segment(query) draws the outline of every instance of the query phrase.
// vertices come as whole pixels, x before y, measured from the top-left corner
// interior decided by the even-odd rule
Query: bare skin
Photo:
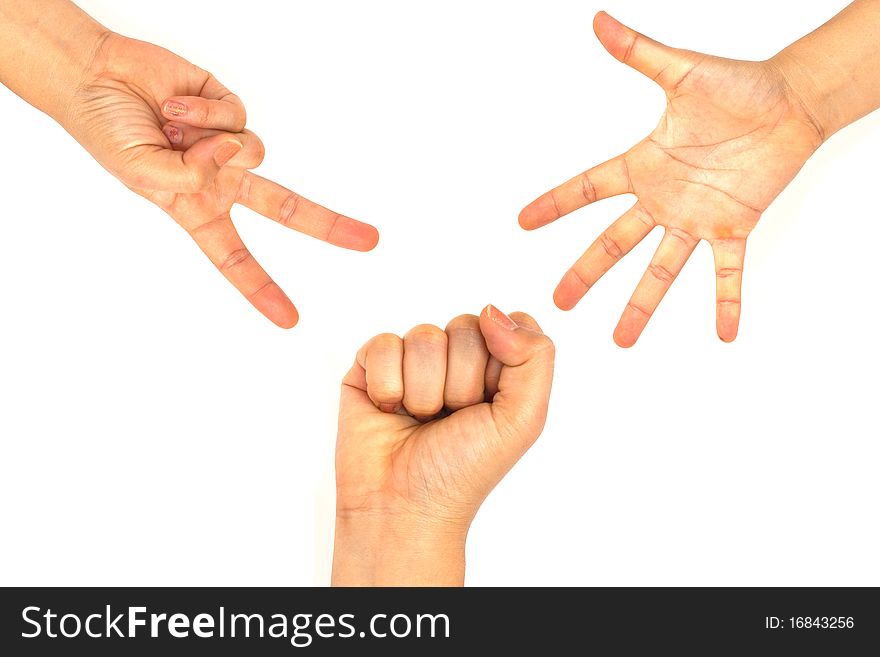
[[[417,326],[401,338],[391,334],[378,335],[363,346],[342,385],[337,444],[337,523],[333,570],[333,585],[461,585],[464,577],[464,550],[467,531],[483,500],[539,436],[545,421],[553,370],[554,346],[530,316],[515,312],[510,318],[489,305],[479,317],[464,314],[452,320],[445,330],[429,325]]]
[[[0,7],[0,80],[23,98],[58,121],[107,169],[129,188],[152,201],[173,217],[188,233],[223,274],[262,314],[281,327],[290,328],[298,322],[298,314],[292,302],[249,253],[235,229],[229,210],[238,202],[284,225],[344,248],[368,251],[379,241],[375,228],[329,210],[248,171],[263,162],[264,146],[255,134],[245,129],[246,113],[241,100],[207,72],[160,47],[118,35],[101,26],[70,2],[57,0],[35,3],[24,0],[4,0]]]
[[[664,227],[664,237],[613,332],[615,341],[622,347],[632,347],[697,244],[704,239],[713,247],[716,277],[716,329],[721,340],[732,341],[738,333],[746,239],[766,209],[828,136],[842,126],[835,112],[842,102],[822,103],[816,87],[804,79],[805,61],[818,48],[840,47],[840,34],[829,34],[825,43],[813,44],[805,54],[801,41],[769,61],[753,62],[731,60],[665,46],[626,27],[602,12],[595,17],[594,31],[611,55],[657,82],[666,93],[667,107],[655,131],[622,155],[586,171],[535,200],[521,212],[519,222],[526,229],[538,228],[595,201],[626,193],[635,194],[637,203],[603,232],[562,278],[553,296],[558,308],[571,310],[601,277],[657,226]],[[841,15],[821,29],[838,31],[845,22],[844,38],[867,18],[880,25],[878,2],[870,0],[849,7],[859,16]],[[867,92],[850,106],[853,121],[879,104],[880,100]],[[864,50],[879,49],[866,35]]]

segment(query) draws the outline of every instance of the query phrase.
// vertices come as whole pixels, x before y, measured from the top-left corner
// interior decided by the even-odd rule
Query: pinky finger
[[[737,336],[741,310],[741,294],[743,269],[746,241],[741,239],[716,240],[711,243],[715,262],[716,282],[716,328],[719,338],[725,342],[732,342]]]
[[[255,308],[271,321],[282,328],[291,328],[298,322],[298,312],[288,297],[257,262],[244,244],[227,214],[203,224],[189,231],[190,235],[217,268],[248,300]]]

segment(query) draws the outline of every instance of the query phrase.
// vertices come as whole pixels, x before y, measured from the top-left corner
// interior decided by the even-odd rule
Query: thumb
[[[502,364],[498,388],[492,403],[493,415],[500,434],[504,437],[524,443],[524,452],[538,436],[543,428],[546,417],[552,380],[555,350],[552,341],[542,333],[537,324],[526,315],[519,315],[520,321],[516,322],[493,306],[489,304],[480,315],[480,328],[490,354]]]
[[[598,12],[594,18],[593,27],[598,38],[607,51],[618,60],[654,80],[667,91],[677,86],[693,66],[688,52],[667,46],[631,29],[604,12]]]
[[[169,148],[159,148],[148,150],[140,154],[135,165],[137,172],[134,186],[147,189],[178,193],[194,193],[204,190],[211,184],[221,168],[229,162],[242,148],[244,144],[232,135],[227,133],[216,135],[199,140],[185,151],[176,151]]]

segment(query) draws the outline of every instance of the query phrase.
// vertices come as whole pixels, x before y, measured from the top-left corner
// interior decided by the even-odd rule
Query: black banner
[[[193,589],[139,588],[3,589],[0,610],[0,654],[5,655],[209,655],[320,655],[365,654],[448,655],[457,650],[509,650],[514,654],[700,654],[812,654],[843,655],[877,654],[880,649],[880,596],[877,589],[807,588],[779,589],[734,588],[612,589],[437,589],[215,588]]]

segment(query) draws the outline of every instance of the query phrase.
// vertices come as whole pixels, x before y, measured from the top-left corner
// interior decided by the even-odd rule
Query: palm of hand
[[[667,108],[656,129],[629,151],[587,171],[542,196],[522,211],[519,222],[527,229],[537,228],[594,201],[625,193],[637,195],[638,203],[604,231],[563,277],[554,294],[555,303],[564,310],[572,309],[593,285],[656,226],[664,226],[666,233],[619,321],[613,337],[624,348],[633,345],[700,240],[707,240],[713,248],[716,270],[716,324],[719,337],[728,342],[736,337],[740,314],[742,276],[746,238],[772,200],[783,190],[823,139],[820,132],[773,63],[735,61],[669,48],[633,31],[600,12],[594,25],[601,41],[613,56],[658,82],[667,94]]]
[[[711,241],[745,239],[769,204],[791,180],[818,144],[815,133],[786,93],[784,82],[766,65],[707,57],[700,60],[669,93],[667,108],[658,126],[650,136],[625,155],[632,191],[658,225],[683,231],[695,238]]]
[[[153,193],[149,196],[185,229],[190,232],[196,231],[209,222],[228,216],[239,195],[244,179],[248,172],[242,168],[228,166],[223,168],[204,190],[194,193]]]
[[[174,150],[162,128],[168,120],[162,113],[167,98],[192,97],[194,105],[186,121],[208,127],[239,132],[244,128],[244,110],[237,98],[208,73],[170,52],[155,45],[110,34],[98,50],[70,105],[64,125],[100,163],[128,186],[137,189],[195,191],[206,187],[213,172],[209,152],[195,153],[186,162],[182,152]],[[218,113],[217,107],[226,107],[226,112]],[[213,144],[205,144],[201,148],[206,151]],[[206,115],[212,109],[215,117]]]

